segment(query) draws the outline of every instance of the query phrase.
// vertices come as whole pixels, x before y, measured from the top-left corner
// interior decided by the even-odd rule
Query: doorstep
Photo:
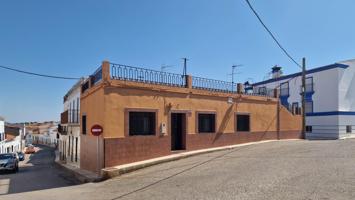
[[[144,168],[155,165],[163,163],[177,160],[197,155],[214,152],[218,151],[234,149],[235,148],[245,146],[256,144],[260,144],[270,142],[279,141],[281,140],[265,140],[263,141],[255,142],[233,145],[218,147],[199,150],[191,151],[186,151],[172,154],[172,155],[165,156],[152,159],[126,164],[116,166],[102,169],[101,173],[103,178],[103,179],[107,179],[122,175],[123,174],[138,170]],[[301,140],[299,139],[285,139],[284,141]]]

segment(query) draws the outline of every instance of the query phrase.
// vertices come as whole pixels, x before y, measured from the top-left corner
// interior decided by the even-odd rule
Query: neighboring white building
[[[0,116],[0,152],[1,154],[4,150],[5,136],[5,122],[4,118]]]
[[[333,64],[317,68],[307,70],[306,75],[306,89],[305,93],[306,97],[306,137],[310,139],[335,139],[353,136],[355,127],[355,59]],[[274,66],[272,73],[273,77],[271,79],[252,84],[252,87],[246,87],[246,92],[252,88],[254,92],[261,94],[269,93],[275,88],[280,88],[280,97],[282,105],[293,111],[297,111],[301,106],[301,84],[302,76],[301,72],[282,76],[280,67]]]
[[[57,136],[57,132],[58,124],[59,123],[51,121],[53,122],[47,122],[39,123],[35,125],[31,125],[31,127],[28,127],[28,134],[29,132],[31,136],[32,134],[32,143],[35,144],[41,144],[53,147],[57,147],[58,141]],[[31,140],[30,138],[26,138],[28,143],[29,140]],[[29,130],[32,129],[31,131]]]
[[[24,137],[25,143],[26,146],[33,143],[33,137],[32,133],[33,135],[33,130],[28,128],[26,128],[26,132]]]
[[[5,128],[5,122],[4,118],[0,116],[0,142],[4,140],[5,140],[5,132],[4,134]]]
[[[2,138],[2,140],[0,142],[0,153],[14,153],[20,151],[22,151],[23,147],[22,139],[23,131],[20,127],[14,126],[5,125],[4,119],[2,117],[0,120],[0,130]]]
[[[59,144],[58,148],[59,150],[60,160],[80,168],[80,103],[81,85],[85,79],[81,79],[70,89],[64,97],[63,100],[64,107],[64,111],[61,115],[61,122],[59,128]]]

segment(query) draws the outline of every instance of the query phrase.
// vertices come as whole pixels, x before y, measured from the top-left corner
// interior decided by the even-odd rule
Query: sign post
[[[99,137],[103,132],[103,127],[100,125],[96,124],[91,127],[91,131],[92,135],[96,136],[97,138],[97,164],[98,174],[100,171],[99,172],[100,166],[100,162],[99,158],[100,159],[99,155],[100,151],[99,145],[100,145],[99,141]]]

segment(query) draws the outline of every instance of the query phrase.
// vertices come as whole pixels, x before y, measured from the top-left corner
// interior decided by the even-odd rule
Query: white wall
[[[19,135],[12,140],[8,141],[8,140],[1,141],[0,144],[0,153],[12,153],[20,151],[22,151],[21,148],[21,138]]]
[[[329,116],[310,116],[306,117],[306,124],[312,126],[312,133],[307,133],[307,138],[311,138],[310,139],[314,138],[333,139],[337,139],[339,135],[340,131],[338,126],[339,116],[337,115],[333,115]]]
[[[4,137],[5,126],[5,122],[1,120],[0,121],[0,141],[4,140],[4,139],[5,135]]]
[[[350,66],[349,67],[339,73],[339,110],[342,111],[355,111],[355,60],[349,60],[351,61],[346,61],[342,63]]]

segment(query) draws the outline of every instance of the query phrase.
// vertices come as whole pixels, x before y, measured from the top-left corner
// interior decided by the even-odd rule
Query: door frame
[[[172,138],[171,140],[172,134],[172,123],[171,125],[172,119],[172,114],[184,114],[185,118],[184,123],[185,121],[185,126],[182,135],[182,150],[186,150],[187,148],[187,142],[188,126],[188,117],[192,116],[191,115],[191,111],[189,110],[172,110],[169,112],[168,119],[168,134],[170,137],[170,150],[172,146]],[[172,149],[171,151],[173,151]]]

